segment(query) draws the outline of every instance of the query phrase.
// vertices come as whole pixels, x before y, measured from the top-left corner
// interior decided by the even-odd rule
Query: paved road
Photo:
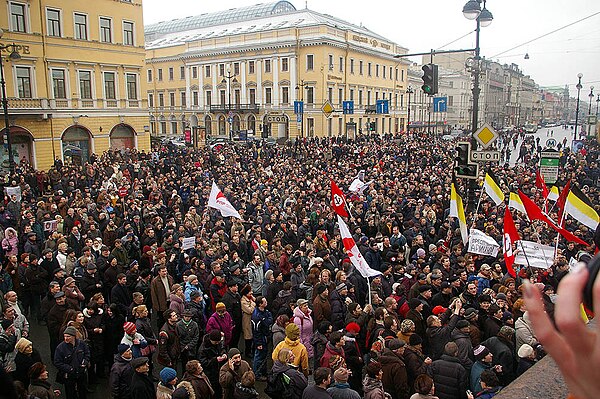
[[[562,143],[565,137],[567,138],[567,145],[570,149],[573,138],[573,130],[569,127],[565,129],[561,126],[556,127],[548,128],[543,128],[536,130],[538,131],[532,135],[536,138],[539,137],[540,139],[540,144],[545,147],[552,143],[553,140],[555,144]],[[523,142],[521,139],[518,143],[516,149],[512,150],[511,155],[509,166],[514,167],[519,154],[519,149]],[[510,148],[512,149],[512,143]],[[579,136],[579,130],[578,133]]]

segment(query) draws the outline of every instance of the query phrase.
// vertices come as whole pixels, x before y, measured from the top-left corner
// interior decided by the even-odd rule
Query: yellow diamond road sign
[[[498,138],[498,134],[492,127],[487,124],[485,124],[475,132],[473,136],[479,143],[483,148],[487,148]]]
[[[327,100],[323,105],[321,109],[326,116],[329,117],[334,110],[334,108],[329,100]]]

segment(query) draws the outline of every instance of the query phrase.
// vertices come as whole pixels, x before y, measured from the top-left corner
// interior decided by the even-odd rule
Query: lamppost
[[[579,116],[580,98],[580,92],[582,88],[581,80],[584,74],[580,73],[577,75],[578,79],[578,84],[576,85],[577,91],[576,113],[575,120],[575,124],[574,135],[573,139],[575,140],[577,139],[578,121]]]
[[[12,48],[9,59],[17,62],[21,57],[17,50],[17,46],[13,43],[4,46],[0,45],[0,81],[2,96],[2,103],[5,126],[4,135],[4,141],[8,149],[8,153],[9,169],[12,174],[15,169],[15,164],[12,151],[12,144],[10,134],[10,126],[8,110],[8,101],[6,93],[6,87],[3,66],[2,51]],[[0,28],[0,38],[2,37],[4,32]]]
[[[473,135],[478,129],[478,114],[480,87],[479,88],[481,63],[480,50],[480,31],[481,27],[487,27],[493,22],[493,15],[486,7],[486,0],[469,0],[464,6],[462,11],[465,18],[472,20],[476,20],[476,38],[474,64],[472,70],[474,83],[472,90],[473,100],[472,121],[471,126]],[[467,204],[469,209],[473,210],[475,207],[475,197],[476,181],[472,179],[469,185],[468,196],[468,200]],[[477,142],[473,136],[471,139],[471,145],[473,149],[477,149]],[[483,8],[480,6],[483,2]]]
[[[408,109],[407,128],[407,134],[410,130],[410,119],[411,113],[410,115],[411,109],[411,96],[414,92],[412,86],[408,86],[406,92],[408,95]]]
[[[600,94],[597,95],[596,104],[597,102],[596,111],[596,115],[597,117],[599,112],[600,98]]]
[[[233,138],[233,114],[231,110],[232,109],[231,104],[231,84],[233,79],[233,83],[237,83],[236,75],[231,73],[231,66],[229,63],[227,66],[227,73],[222,80],[221,83],[227,84],[228,88],[228,120],[230,125],[229,134],[230,140],[234,139]]]
[[[302,104],[302,108],[300,110],[300,138],[303,138],[303,115],[304,107],[303,100],[304,88],[306,85],[302,79],[301,83],[296,85],[295,90],[299,92],[300,96],[300,100]]]
[[[593,89],[594,91],[594,86],[590,86],[589,100],[588,115],[588,133],[587,131],[588,136],[591,135],[592,126],[590,118],[592,106],[592,103],[594,98]]]

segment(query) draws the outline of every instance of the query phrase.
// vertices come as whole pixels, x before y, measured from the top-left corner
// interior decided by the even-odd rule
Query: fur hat
[[[418,306],[422,304],[422,303],[419,299],[415,298],[411,298],[409,301],[409,308],[412,310],[416,309]]]
[[[534,353],[534,350],[532,346],[528,344],[522,344],[517,353],[520,359],[521,358],[526,358],[530,356]]]

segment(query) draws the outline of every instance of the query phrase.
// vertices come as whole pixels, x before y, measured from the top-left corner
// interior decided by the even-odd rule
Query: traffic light
[[[370,122],[369,125],[369,131],[375,131],[376,129],[376,123],[374,122]]]
[[[478,175],[478,164],[469,164],[470,143],[464,142],[460,142],[455,149],[457,153],[455,160],[454,172],[456,177],[470,179],[476,179]]]
[[[438,93],[438,65],[430,63],[431,64],[426,64],[422,66],[422,70],[425,72],[422,78],[423,82],[422,89],[426,94],[430,95],[434,95]]]
[[[456,160],[457,166],[467,166],[469,162],[469,158],[470,144],[465,142],[461,142],[463,143],[458,143],[457,147],[455,148],[457,153]]]

